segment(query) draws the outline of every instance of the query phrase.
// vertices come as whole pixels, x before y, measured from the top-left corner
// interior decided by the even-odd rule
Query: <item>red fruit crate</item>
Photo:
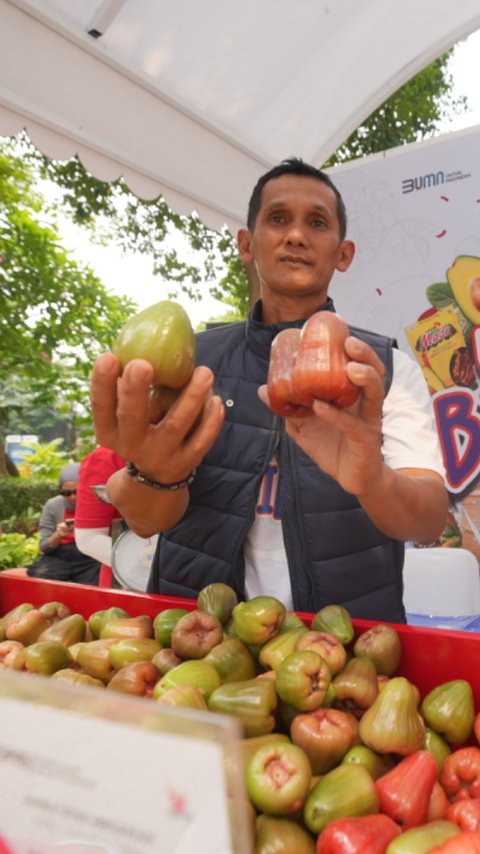
[[[402,625],[395,625],[402,643],[402,659],[397,675],[405,676],[418,687],[422,697],[438,684],[454,679],[464,679],[470,682],[474,693],[476,710],[480,710],[480,636],[475,633]],[[0,616],[19,604],[27,602],[37,607],[50,601],[61,601],[74,612],[82,614],[86,618],[96,611],[115,606],[121,607],[132,616],[147,614],[153,618],[158,612],[167,608],[181,607],[192,611],[196,606],[195,600],[167,597],[137,592],[10,576],[2,576],[0,572]],[[353,620],[357,636],[375,624],[371,621]],[[299,613],[308,625],[313,614]]]

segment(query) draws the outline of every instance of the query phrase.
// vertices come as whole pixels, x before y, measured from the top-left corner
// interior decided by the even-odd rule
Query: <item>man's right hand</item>
[[[224,409],[220,397],[212,394],[214,375],[209,368],[202,366],[196,368],[188,384],[159,423],[151,424],[149,420],[149,395],[153,377],[153,368],[146,360],[134,359],[126,366],[121,377],[119,361],[112,353],[105,353],[96,360],[91,377],[91,402],[97,440],[100,444],[113,449],[126,460],[132,461],[140,471],[151,479],[164,483],[181,482],[201,461],[219,434],[224,419]]]

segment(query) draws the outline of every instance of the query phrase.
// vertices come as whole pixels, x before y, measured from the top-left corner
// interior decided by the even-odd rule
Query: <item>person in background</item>
[[[100,571],[100,563],[80,551],[75,542],[75,523],[79,468],[79,463],[69,463],[62,470],[59,477],[59,495],[48,499],[43,508],[39,525],[40,543],[40,555],[27,570],[27,575],[31,577],[93,585],[97,585]]]
[[[107,448],[98,446],[82,460],[80,465],[76,507],[75,540],[78,548],[85,554],[99,561],[102,565],[99,582],[100,586],[111,586],[112,576],[111,572],[112,558],[112,526],[116,520],[121,520],[121,515],[109,500],[106,494],[106,484],[113,473],[124,467],[125,461],[119,455]]]
[[[218,580],[231,585],[241,599],[272,594],[291,610],[315,612],[328,603],[343,604],[355,618],[405,623],[403,596],[404,541],[433,542],[444,528],[448,506],[442,460],[428,390],[419,365],[385,336],[352,326],[344,344],[347,377],[359,390],[358,401],[343,410],[317,399],[310,417],[277,417],[269,409],[267,378],[271,343],[282,328],[300,328],[313,313],[336,311],[328,292],[333,273],[349,270],[356,247],[346,236],[347,217],[342,197],[328,174],[294,157],[261,175],[251,195],[245,227],[238,232],[238,250],[243,263],[256,266],[261,295],[245,322],[228,324],[197,334],[197,366],[186,388],[158,424],[149,423],[148,397],[154,370],[147,361],[135,359],[120,372],[119,360],[110,352],[99,357],[92,372],[91,401],[98,440],[130,461],[109,479],[108,493],[131,529],[144,538],[160,531],[149,584],[149,592],[194,598],[203,587]]]

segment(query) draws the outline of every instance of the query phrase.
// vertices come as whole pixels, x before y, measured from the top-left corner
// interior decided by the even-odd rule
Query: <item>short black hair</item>
[[[300,175],[314,178],[322,182],[332,190],[336,198],[337,206],[337,213],[339,222],[341,239],[345,239],[347,228],[347,216],[343,199],[339,191],[330,178],[328,174],[296,157],[292,157],[284,160],[259,178],[254,188],[248,205],[247,226],[252,231],[254,227],[256,219],[261,206],[262,188],[271,180],[286,174]]]

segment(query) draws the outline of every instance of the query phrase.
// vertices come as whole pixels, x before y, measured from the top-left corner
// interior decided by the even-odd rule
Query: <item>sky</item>
[[[152,263],[147,257],[131,255],[126,256],[116,247],[100,247],[91,242],[83,230],[75,227],[66,220],[58,224],[66,245],[77,260],[90,266],[108,289],[114,293],[131,297],[136,302],[140,309],[166,298],[167,291],[159,278],[152,275]],[[457,49],[450,65],[450,69],[454,80],[454,96],[466,95],[470,109],[440,129],[443,132],[460,130],[480,124],[480,29],[464,41]],[[226,309],[224,303],[219,302],[206,295],[200,303],[188,300],[185,296],[179,295],[176,299],[186,309],[194,326],[203,320],[222,315]]]

